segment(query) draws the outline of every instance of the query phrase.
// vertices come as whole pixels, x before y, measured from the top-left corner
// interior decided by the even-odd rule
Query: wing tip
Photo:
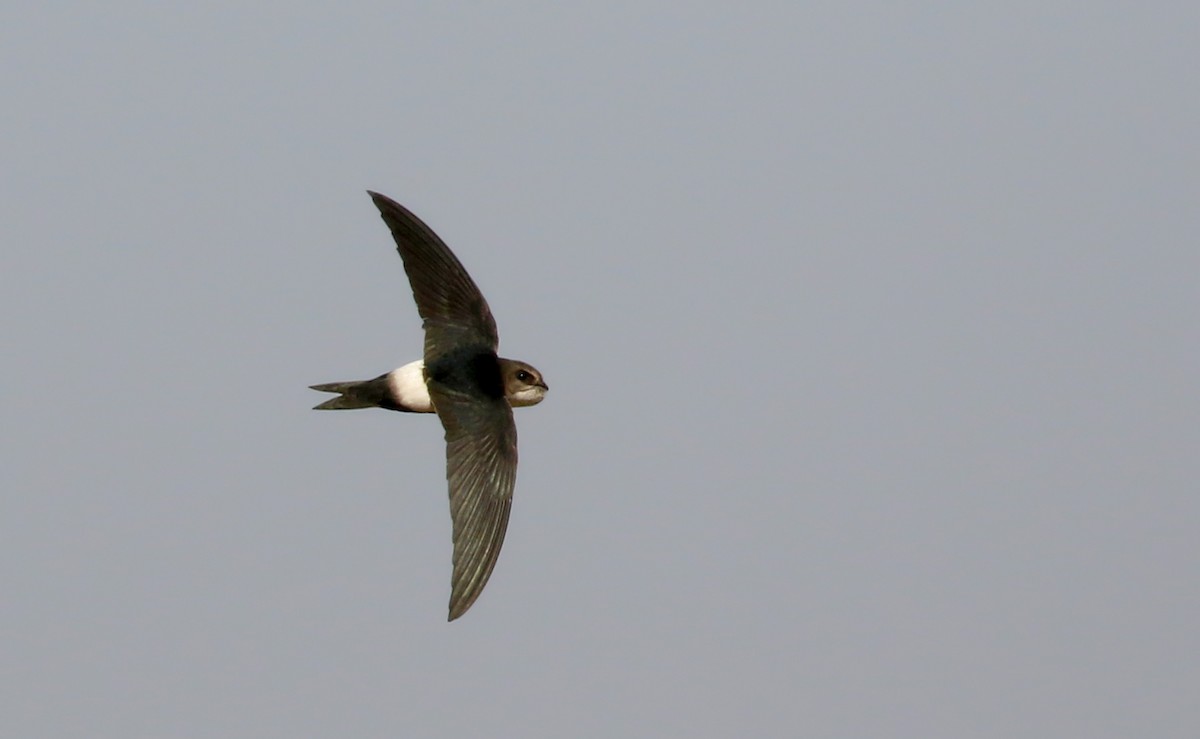
[[[390,197],[379,192],[367,189],[367,193],[377,207],[381,210],[388,208],[393,208],[399,206],[399,203]]]
[[[453,596],[449,604],[447,622],[453,622],[465,614],[471,607],[475,601],[475,597],[463,599],[460,595]]]

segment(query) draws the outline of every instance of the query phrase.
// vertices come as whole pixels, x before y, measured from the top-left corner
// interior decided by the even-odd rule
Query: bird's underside
[[[423,366],[418,361],[371,380],[312,386],[340,396],[316,406],[321,409],[382,407],[394,410],[436,412],[445,430],[446,465],[453,533],[453,564],[448,620],[459,618],[476,601],[490,577],[503,543],[511,508],[517,468],[517,434],[511,407],[539,403],[548,389],[539,372],[526,363],[497,357],[498,333],[487,302],[465,269],[441,239],[411,212],[385,196],[372,192],[371,197],[394,236],[425,330]]]

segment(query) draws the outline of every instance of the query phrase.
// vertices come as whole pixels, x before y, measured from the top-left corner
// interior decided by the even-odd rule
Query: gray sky
[[[401,3],[19,4],[0,13],[3,404],[0,522],[0,735],[29,737],[760,736],[867,737],[1193,737],[1200,734],[1200,639],[1199,356],[1200,12],[1193,3],[1038,2],[993,5],[593,3],[408,7]],[[517,412],[522,462],[509,537],[489,588],[463,620],[445,623],[451,555],[440,427],[434,418],[381,412],[315,413],[309,383],[370,377],[420,356],[421,328],[399,260],[365,189],[379,189],[413,209],[449,242],[483,289],[500,324],[504,354],[534,362],[553,388],[545,404]]]

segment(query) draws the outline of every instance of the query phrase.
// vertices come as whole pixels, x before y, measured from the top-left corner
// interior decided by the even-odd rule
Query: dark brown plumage
[[[447,448],[447,474],[453,530],[453,566],[449,621],[460,617],[475,602],[490,577],[502,545],[510,513],[517,466],[517,434],[505,385],[517,371],[544,392],[546,385],[530,366],[497,357],[498,333],[492,314],[478,287],[445,243],[415,215],[385,195],[369,193],[392,233],[407,274],[419,312],[424,321],[424,373],[429,394],[444,429]]]

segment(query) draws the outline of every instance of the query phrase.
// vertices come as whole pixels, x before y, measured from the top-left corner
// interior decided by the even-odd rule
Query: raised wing
[[[425,358],[427,363],[453,348],[470,345],[488,347],[494,352],[498,347],[498,334],[495,322],[485,299],[463,266],[446,245],[428,226],[407,209],[384,195],[368,191],[392,234],[403,262],[425,330]]]

